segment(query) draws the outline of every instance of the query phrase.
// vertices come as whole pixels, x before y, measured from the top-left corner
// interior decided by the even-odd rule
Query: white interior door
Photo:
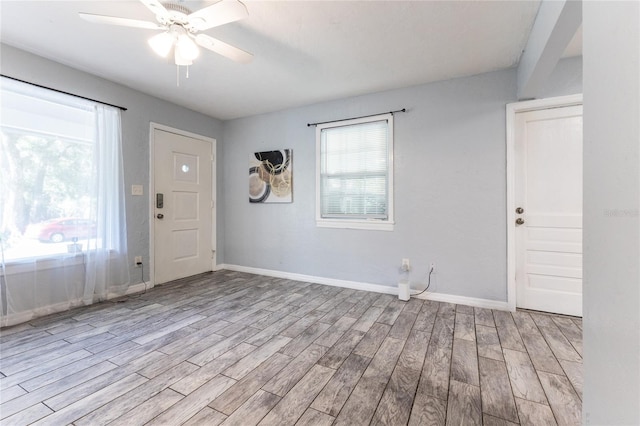
[[[515,207],[515,222],[509,226],[515,226],[516,286],[516,307],[578,316],[582,314],[582,105],[517,113],[515,121]]]
[[[213,185],[213,141],[174,133],[153,127],[154,175],[154,192],[153,196],[154,226],[154,282],[158,284],[212,270],[215,263],[213,224],[214,220]]]

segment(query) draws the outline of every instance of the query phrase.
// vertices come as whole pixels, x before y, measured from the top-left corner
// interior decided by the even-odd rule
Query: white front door
[[[154,282],[158,284],[212,270],[215,263],[213,224],[214,215],[213,192],[213,140],[180,134],[153,127],[153,181],[154,243]]]
[[[515,129],[514,164],[515,168],[514,197],[514,222],[509,225],[515,227],[516,287],[516,307],[578,316],[582,314],[582,105],[572,106],[517,113],[515,119]]]

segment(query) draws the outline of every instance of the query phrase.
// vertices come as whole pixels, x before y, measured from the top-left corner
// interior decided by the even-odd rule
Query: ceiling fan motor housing
[[[189,25],[188,15],[192,13],[187,7],[174,3],[163,3],[163,5],[168,12],[169,12],[169,16],[163,15],[157,15],[156,18],[162,25],[167,26],[171,26],[172,24],[176,24],[181,25],[192,32],[196,31],[195,30],[192,25]]]

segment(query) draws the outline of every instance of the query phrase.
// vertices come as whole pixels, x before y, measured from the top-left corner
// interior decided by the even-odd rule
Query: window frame
[[[8,77],[2,76],[2,91],[12,92],[21,96],[33,98],[38,101],[53,105],[55,112],[65,109],[83,111],[89,113],[91,117],[91,140],[50,130],[42,131],[38,129],[34,130],[24,127],[7,125],[5,130],[5,122],[0,120],[0,131],[6,132],[9,128],[28,136],[54,136],[63,141],[91,145],[94,156],[97,151],[104,150],[99,144],[105,142],[96,136],[99,126],[96,122],[97,106],[104,105],[111,108],[118,108],[113,106],[52,89],[35,85]],[[7,258],[3,260],[0,270],[0,276],[5,275],[7,276],[35,271],[60,268],[60,262],[64,262],[64,266],[69,266],[86,264],[88,255],[94,255],[101,250],[107,253],[110,259],[115,259],[120,251],[112,246],[108,246],[103,244],[99,247],[87,247],[78,252],[71,253],[63,251],[52,253],[39,253],[27,256]],[[96,220],[89,218],[73,219],[74,223],[68,224],[77,227],[88,226],[78,221],[93,221],[95,227]],[[92,169],[93,176],[97,175],[95,160]],[[97,239],[97,237],[78,240],[81,244],[90,239]],[[74,242],[70,239],[63,242],[67,246]],[[119,125],[120,133],[119,137],[122,138],[121,121]],[[51,117],[51,115],[41,114],[42,116]],[[69,218],[63,222],[71,222]]]
[[[316,227],[333,228],[375,230],[393,231],[395,223],[394,218],[394,131],[393,114],[387,113],[372,116],[331,122],[316,125]],[[341,218],[322,218],[321,184],[322,178],[321,168],[322,156],[322,130],[329,128],[351,126],[386,120],[388,128],[387,153],[388,158],[387,177],[387,219]]]

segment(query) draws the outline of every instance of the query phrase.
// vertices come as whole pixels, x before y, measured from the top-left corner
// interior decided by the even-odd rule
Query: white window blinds
[[[320,218],[325,219],[389,220],[390,186],[390,117],[382,119],[378,118],[355,124],[335,124],[331,127],[320,128],[320,169],[319,186]]]

